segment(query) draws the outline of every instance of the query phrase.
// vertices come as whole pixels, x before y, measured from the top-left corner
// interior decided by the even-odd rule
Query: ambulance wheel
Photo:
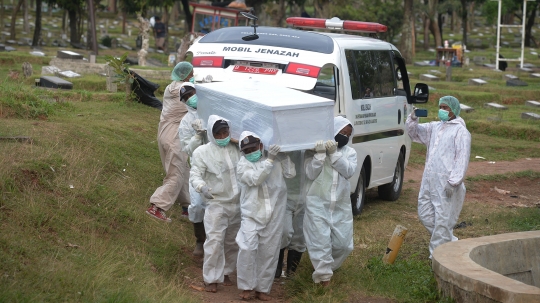
[[[400,153],[396,166],[392,182],[378,187],[378,194],[381,199],[389,201],[393,201],[397,200],[400,196],[401,191],[403,182],[404,172],[404,157],[403,153]]]
[[[354,216],[360,215],[363,209],[365,201],[365,196],[366,184],[365,186],[366,180],[366,176],[365,169],[362,165],[362,167],[358,181],[358,184],[356,190],[351,196],[352,211]]]

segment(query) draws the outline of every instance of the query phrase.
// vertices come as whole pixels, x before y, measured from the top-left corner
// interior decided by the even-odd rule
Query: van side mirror
[[[413,97],[413,102],[411,103],[427,103],[427,102],[429,98],[429,89],[427,84],[421,83],[419,83],[415,85]]]

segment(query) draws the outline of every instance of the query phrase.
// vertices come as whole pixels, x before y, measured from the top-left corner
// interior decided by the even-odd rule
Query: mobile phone
[[[416,109],[415,111],[415,115],[418,117],[427,117],[428,113],[427,109]]]

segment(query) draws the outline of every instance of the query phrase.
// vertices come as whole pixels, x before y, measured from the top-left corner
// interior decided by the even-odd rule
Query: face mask
[[[256,162],[261,158],[262,154],[263,153],[259,150],[256,151],[245,155],[245,157],[246,159],[251,162]]]
[[[192,96],[187,100],[186,104],[191,107],[195,109],[197,109],[197,104],[198,98],[196,94]]]
[[[224,147],[229,144],[230,140],[230,136],[227,137],[223,139],[215,139],[217,144],[218,145],[222,147]]]
[[[338,144],[338,148],[340,148],[346,145],[347,145],[348,141],[349,141],[349,137],[346,136],[339,133],[334,138],[335,140]]]
[[[440,119],[440,120],[444,121],[448,121],[449,119],[449,112],[445,110],[441,109],[439,109],[438,116]]]
[[[194,84],[195,84],[195,80],[194,77],[191,77],[189,80],[189,82],[193,83]]]

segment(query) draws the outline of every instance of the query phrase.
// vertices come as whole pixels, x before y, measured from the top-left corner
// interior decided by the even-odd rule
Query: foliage
[[[107,47],[111,47],[112,45],[112,38],[110,36],[106,35],[105,36],[101,38],[101,44]]]
[[[129,65],[126,61],[128,54],[126,51],[121,57],[109,56],[105,56],[106,60],[110,67],[112,67],[115,73],[115,81],[113,82],[120,83],[129,84],[129,85],[133,84],[135,77],[129,72]]]

